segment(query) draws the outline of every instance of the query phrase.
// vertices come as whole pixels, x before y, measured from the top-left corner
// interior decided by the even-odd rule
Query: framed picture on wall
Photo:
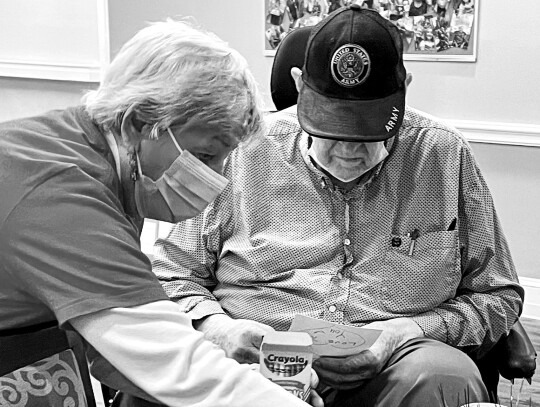
[[[480,0],[265,0],[265,46],[264,51],[266,56],[273,56],[278,45],[287,34],[296,28],[315,25],[329,14],[341,7],[355,3],[378,12],[397,26],[403,39],[405,60],[445,61],[476,61],[478,25],[478,9]]]

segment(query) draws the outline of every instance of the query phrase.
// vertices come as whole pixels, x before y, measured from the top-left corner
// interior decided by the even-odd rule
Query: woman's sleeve
[[[307,404],[265,378],[247,365],[242,365],[231,359],[225,357],[225,353],[218,347],[203,339],[203,334],[193,329],[189,318],[172,301],[159,301],[153,303],[127,308],[113,308],[73,319],[69,322],[84,338],[93,347],[130,381],[151,397],[169,406],[227,407],[231,406],[244,407],[307,406]],[[123,387],[120,383],[116,387]]]

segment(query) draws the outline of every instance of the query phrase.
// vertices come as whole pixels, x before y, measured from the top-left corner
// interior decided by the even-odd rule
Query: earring
[[[132,181],[137,181],[139,177],[139,175],[137,165],[137,156],[134,147],[130,147],[127,154],[129,159],[130,173],[130,177]]]

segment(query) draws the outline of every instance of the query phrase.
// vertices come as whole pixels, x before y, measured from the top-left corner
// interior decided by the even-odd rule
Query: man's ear
[[[405,88],[407,89],[410,84],[412,81],[413,77],[412,73],[407,73],[405,83]]]
[[[296,67],[292,67],[290,71],[290,73],[295,83],[297,91],[300,93],[300,91],[303,85],[302,78],[302,72],[300,68]]]
[[[143,122],[137,118],[134,106],[130,106],[125,113],[122,119],[121,128],[121,135],[123,143],[127,147],[133,146],[137,149],[142,139],[148,138],[151,128],[149,124]]]

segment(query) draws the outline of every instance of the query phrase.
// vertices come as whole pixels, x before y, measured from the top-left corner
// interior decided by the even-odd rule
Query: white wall
[[[4,121],[17,118],[38,114],[48,110],[62,108],[79,104],[81,97],[87,89],[95,88],[97,83],[89,83],[58,81],[18,78],[0,77],[0,121]]]
[[[536,72],[540,63],[540,27],[537,21],[540,14],[540,3],[535,0],[521,0],[518,6],[501,0],[480,0],[478,61],[474,63],[426,62],[407,61],[406,66],[415,78],[409,92],[408,101],[411,105],[451,121],[471,121],[483,133],[491,135],[493,126],[500,128],[497,137],[505,139],[505,128],[529,125],[525,133],[535,147],[473,143],[473,148],[493,194],[520,276],[540,279],[540,250],[536,249],[536,231],[540,231],[540,217],[537,213],[540,197],[540,76]],[[115,54],[121,45],[148,21],[157,21],[169,16],[194,16],[201,25],[213,31],[245,55],[263,90],[267,108],[273,108],[269,92],[269,76],[273,58],[263,56],[264,42],[264,0],[126,0],[113,0],[108,2],[111,55]],[[32,114],[54,107],[62,107],[76,103],[84,89],[96,85],[78,83],[0,78],[0,120]]]
[[[22,1],[0,0],[0,121],[37,114],[47,110],[78,104],[85,89],[94,88],[99,80],[101,67],[108,62],[109,56],[107,22],[107,0],[79,0],[72,2],[61,0],[26,0]]]
[[[106,27],[108,0],[80,0],[69,2],[62,0],[26,0],[22,1],[0,0],[0,76],[82,81],[99,81],[101,69],[109,60],[108,37]]]
[[[493,196],[498,214],[501,221],[511,249],[518,272],[522,276],[540,279],[540,251],[537,247],[537,237],[540,230],[540,215],[539,211],[540,197],[540,148],[473,143],[473,149]]]
[[[540,4],[537,0],[521,0],[516,3],[500,0],[479,0],[480,6],[478,56],[476,63],[434,63],[410,61],[406,63],[408,70],[413,73],[414,78],[408,98],[410,104],[444,118],[515,123],[540,124],[540,79],[538,69],[540,62],[540,28],[539,24]]]
[[[540,76],[536,72],[540,62],[540,29],[536,18],[540,13],[540,3],[535,0],[522,0],[518,8],[500,0],[480,0],[478,61],[474,63],[408,61],[405,66],[415,76],[408,95],[408,102],[415,107],[451,121],[472,121],[482,127],[502,123],[503,136],[505,125],[533,125],[526,135],[537,140],[540,146]],[[273,59],[263,55],[264,43],[264,0],[244,0],[227,1],[215,0],[160,0],[149,3],[145,0],[116,0],[109,3],[111,47],[112,54],[137,30],[143,27],[145,21],[155,21],[170,16],[194,16],[201,25],[213,31],[245,55],[263,90],[267,108],[273,109],[269,91],[269,76]],[[491,188],[520,276],[540,278],[540,250],[535,250],[536,231],[540,231],[540,216],[535,212],[540,200],[540,147],[531,147],[473,143],[473,148]]]
[[[421,109],[441,117],[451,119],[540,124],[540,79],[537,71],[540,64],[540,27],[537,22],[540,11],[540,2],[533,0],[521,0],[518,6],[502,0],[479,0],[480,5],[478,62],[474,63],[407,61],[406,66],[415,78],[408,96],[409,103]],[[269,75],[273,58],[263,56],[264,42],[264,0],[155,0],[151,3],[145,0],[115,0],[109,2],[112,53],[147,21],[154,21],[169,16],[194,16],[201,25],[213,31],[246,56],[265,93],[265,99],[269,108],[273,107],[269,93]]]

